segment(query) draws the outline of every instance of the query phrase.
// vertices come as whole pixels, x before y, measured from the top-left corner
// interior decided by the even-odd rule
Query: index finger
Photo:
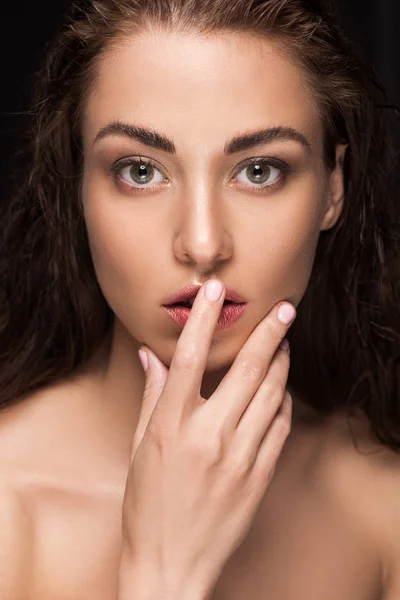
[[[171,402],[171,397],[182,400],[199,396],[202,380],[207,362],[209,350],[214,332],[225,299],[225,286],[219,279],[210,279],[199,289],[188,319],[179,338],[162,395],[165,393],[169,403]]]

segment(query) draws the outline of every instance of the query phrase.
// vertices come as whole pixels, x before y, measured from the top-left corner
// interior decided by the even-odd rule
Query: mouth
[[[183,301],[167,305],[167,307],[182,307],[190,309],[192,308],[195,298],[191,298],[186,301]],[[244,303],[238,303],[228,300],[224,300],[223,306],[233,305],[237,305],[246,304]]]
[[[168,298],[162,305],[165,307],[181,307],[191,309],[201,286],[199,283],[191,283],[181,290]],[[225,292],[224,307],[234,304],[235,305],[241,305],[247,303],[245,298],[240,295],[233,289],[225,285]]]
[[[174,323],[180,327],[184,327],[191,313],[192,307],[201,286],[198,282],[187,285],[187,286],[166,300],[162,305],[167,315]],[[224,329],[236,322],[242,316],[246,310],[248,305],[247,301],[233,289],[225,285],[225,298],[223,303],[216,327],[216,332]]]
[[[247,302],[239,303],[229,300],[225,300],[221,309],[215,331],[220,331],[234,324],[244,313],[247,307]],[[166,313],[175,324],[181,328],[184,327],[191,313],[194,298],[192,299],[173,303],[168,305],[164,305],[164,309]]]

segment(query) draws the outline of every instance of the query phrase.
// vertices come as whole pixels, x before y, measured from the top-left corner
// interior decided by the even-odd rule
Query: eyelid
[[[110,172],[115,173],[128,166],[136,164],[142,164],[146,165],[149,164],[157,169],[163,174],[168,171],[163,167],[156,161],[153,159],[141,156],[130,156],[124,157],[119,160],[110,167]]]
[[[262,162],[271,167],[280,171],[280,177],[272,183],[256,184],[244,184],[239,181],[234,182],[229,185],[235,186],[245,191],[250,191],[252,193],[260,193],[267,194],[281,187],[286,181],[288,177],[293,170],[293,168],[283,161],[274,157],[260,156],[262,157],[255,157],[243,160],[233,171],[233,173],[236,178],[238,174],[249,166],[258,164]]]
[[[284,172],[290,172],[292,169],[287,163],[275,157],[263,156],[257,157],[252,157],[240,162],[233,170],[232,175],[236,175],[245,168],[253,164],[256,164],[261,161],[267,164]]]
[[[284,178],[293,171],[293,168],[287,163],[276,157],[264,156],[258,156],[256,157],[250,157],[242,161],[235,167],[231,173],[230,178],[235,176],[251,164],[256,164],[261,161],[281,171]],[[123,158],[111,165],[110,172],[116,180],[120,172],[128,166],[140,163],[145,164],[149,164],[154,167],[165,177],[164,167],[159,166],[158,162],[150,158],[137,155]],[[275,183],[267,185],[245,185],[238,183],[237,185],[243,189],[248,189],[256,191],[265,191],[275,187]],[[141,186],[134,186],[124,181],[124,184],[134,190],[138,192],[156,189],[164,185],[163,183],[147,187]]]
[[[165,177],[164,169],[158,165],[157,161],[146,157],[138,156],[129,156],[121,159],[115,163],[110,167],[110,172],[115,180],[119,179],[119,175],[124,168],[138,164],[150,165],[155,168]],[[147,187],[143,186],[134,186],[123,180],[122,180],[124,185],[136,191],[145,191],[154,189],[158,189],[163,184],[161,183]]]

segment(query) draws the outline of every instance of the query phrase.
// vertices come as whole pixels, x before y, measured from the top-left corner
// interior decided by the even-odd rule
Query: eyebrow
[[[224,149],[224,154],[229,155],[246,150],[250,149],[275,141],[294,141],[298,142],[306,148],[309,153],[312,151],[311,144],[303,134],[296,130],[290,127],[279,126],[240,135],[235,137],[225,144]],[[156,131],[131,124],[115,121],[101,128],[97,134],[93,144],[106,137],[112,135],[117,135],[133,139],[145,145],[170,154],[176,154],[176,148],[172,140]]]

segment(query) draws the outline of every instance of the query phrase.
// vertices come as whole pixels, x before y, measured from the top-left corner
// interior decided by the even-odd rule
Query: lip
[[[202,284],[191,283],[170,297],[162,305],[168,307],[173,304],[186,301],[192,298],[195,298]],[[234,290],[225,285],[226,292],[225,296],[225,300],[228,300],[237,304],[243,304],[248,302]]]
[[[228,327],[237,321],[245,311],[247,307],[247,303],[241,303],[239,304],[230,304],[223,307],[222,308],[214,331],[219,331]],[[182,328],[186,325],[187,319],[188,321],[192,309],[181,306],[164,306],[163,308],[175,324]]]

